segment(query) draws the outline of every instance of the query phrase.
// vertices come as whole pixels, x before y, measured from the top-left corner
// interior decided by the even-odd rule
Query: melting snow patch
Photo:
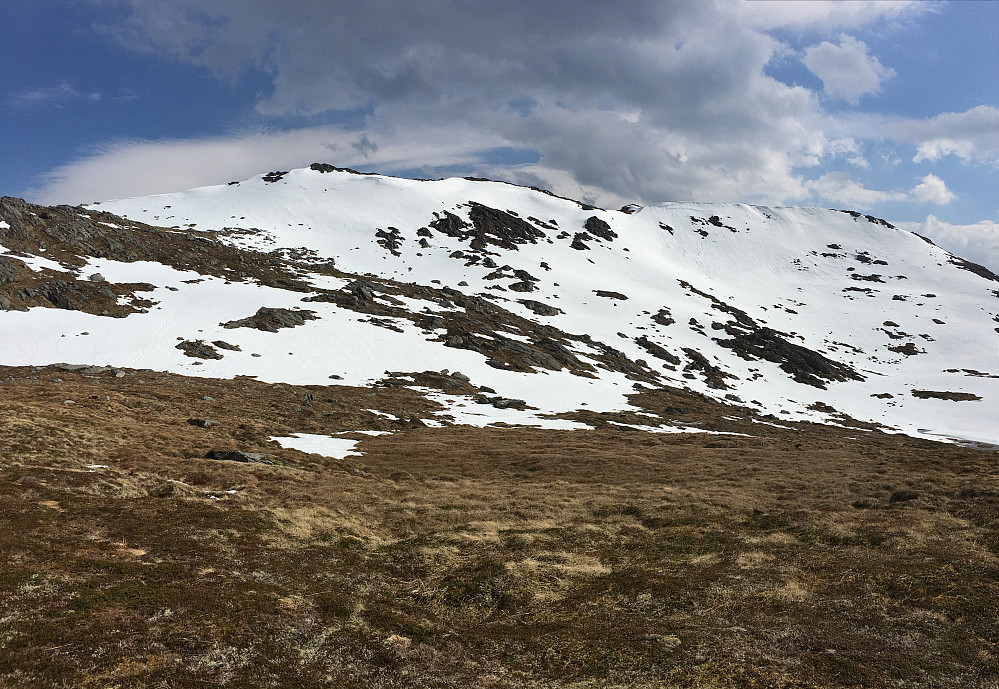
[[[344,438],[336,438],[326,435],[299,433],[288,437],[271,437],[270,440],[276,441],[283,448],[296,449],[303,452],[317,454],[336,459],[341,459],[351,456],[360,456],[364,453],[353,451],[359,440]]]
[[[318,289],[336,290],[340,289],[350,282],[350,280],[312,273],[303,276],[312,286]]]
[[[708,430],[695,427],[679,427],[659,426],[637,425],[628,424],[612,421],[607,423],[624,428],[654,433],[665,433],[669,434],[686,433],[697,433],[738,436],[747,437],[755,437],[742,433],[715,431]]]
[[[532,343],[533,341],[531,337],[514,332],[506,331],[504,330],[501,334],[505,338],[521,342],[528,343]]]
[[[398,416],[389,413],[374,409],[368,409],[364,410],[367,411],[378,416],[392,420],[400,420]]]
[[[765,421],[761,421],[756,419],[751,419],[752,423],[756,423],[770,426],[790,430],[796,430],[792,427],[778,424]]]
[[[498,408],[485,404],[477,404],[467,398],[465,402],[454,402],[458,395],[446,394],[433,389],[414,386],[410,388],[425,395],[429,399],[447,407],[435,414],[441,417],[451,416],[454,425],[467,425],[477,427],[484,427],[496,424],[536,427],[555,430],[592,429],[589,425],[574,421],[540,416],[538,410],[519,410],[511,407]],[[433,420],[424,419],[424,423],[429,426]]]
[[[0,245],[0,253],[13,253],[15,258],[21,261],[30,269],[35,272],[39,272],[43,269],[47,269],[61,272],[66,270],[61,264],[56,261],[42,257],[31,255],[20,255],[15,252],[11,252],[2,245]]]

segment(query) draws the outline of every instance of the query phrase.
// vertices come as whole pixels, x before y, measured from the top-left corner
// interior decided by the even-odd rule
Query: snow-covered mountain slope
[[[627,410],[629,393],[665,386],[684,388],[744,407],[744,413],[849,424],[848,416],[912,434],[999,442],[999,278],[910,233],[859,213],[806,208],[769,208],[730,204],[670,203],[608,212],[532,189],[494,182],[460,179],[418,181],[359,174],[323,165],[221,186],[112,202],[74,211],[79,223],[101,223],[118,236],[131,231],[100,211],[128,218],[140,234],[146,224],[168,228],[143,249],[80,250],[76,276],[103,275],[122,310],[132,303],[127,319],[40,307],[0,314],[0,364],[71,361],[168,370],[203,376],[252,375],[269,382],[358,384],[386,378],[386,372],[459,371],[496,405],[473,404],[470,396],[436,394],[458,422],[532,422],[554,412]],[[29,213],[14,217],[0,208],[0,244],[21,252],[17,259],[38,272],[59,266],[23,241],[34,221]],[[396,376],[393,382],[420,387],[412,377]],[[512,398],[537,410],[517,410]]]

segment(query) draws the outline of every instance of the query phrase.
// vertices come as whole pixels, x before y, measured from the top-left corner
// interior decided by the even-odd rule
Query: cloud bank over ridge
[[[999,162],[999,110],[989,105],[921,119],[836,110],[835,101],[854,105],[874,95],[896,73],[849,31],[876,21],[904,21],[933,10],[935,3],[768,2],[635,0],[621,4],[565,2],[454,3],[435,0],[420,3],[241,0],[218,0],[206,7],[198,0],[121,0],[96,30],[119,46],[205,69],[225,84],[261,74],[268,85],[253,103],[255,123],[224,133],[178,139],[110,141],[47,174],[30,192],[40,201],[78,202],[167,191],[243,178],[272,168],[304,166],[317,160],[393,174],[472,174],[543,186],[602,205],[679,200],[835,205],[867,208],[884,201],[943,205],[955,198],[944,177],[922,171],[908,180],[863,181],[858,175],[878,147],[898,148],[916,164],[952,158],[968,164]],[[822,81],[821,89],[774,77],[774,67],[796,63]],[[811,32],[804,51],[795,50],[780,31]],[[497,150],[534,152],[513,162],[495,154]],[[106,8],[105,0],[84,0]]]

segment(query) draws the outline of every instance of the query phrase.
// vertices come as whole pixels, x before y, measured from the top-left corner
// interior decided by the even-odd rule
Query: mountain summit
[[[0,207],[0,365],[33,365],[68,362],[153,369],[204,377],[252,376],[261,381],[297,384],[372,384],[409,388],[441,405],[423,424],[517,424],[564,428],[608,423],[666,432],[708,427],[655,395],[680,393],[728,404],[731,417],[761,423],[820,422],[946,439],[999,443],[999,356],[999,277],[883,220],[851,211],[677,202],[607,211],[535,189],[476,179],[406,180],[315,164],[311,168],[271,173],[237,183],[78,207],[43,208],[5,197]]]

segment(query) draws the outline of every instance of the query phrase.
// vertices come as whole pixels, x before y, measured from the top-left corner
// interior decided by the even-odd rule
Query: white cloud
[[[806,49],[803,61],[806,67],[823,82],[824,91],[830,96],[841,98],[854,106],[863,95],[877,93],[883,80],[895,75],[894,69],[884,67],[876,57],[869,55],[866,43],[847,35],[841,35],[839,46],[826,41]]]
[[[946,204],[955,199],[956,195],[949,190],[943,180],[932,174],[928,174],[922,180],[913,190],[914,197],[920,201],[938,204]]]
[[[929,215],[924,222],[896,223],[901,227],[929,238],[939,246],[958,256],[985,266],[995,272],[999,272],[999,223],[984,220],[970,225],[954,225],[940,220],[933,215]]]
[[[904,192],[876,190],[867,188],[854,180],[845,172],[831,172],[823,175],[817,179],[806,181],[803,186],[814,195],[833,202],[857,208],[865,209],[880,202],[906,200],[909,196]]]
[[[893,19],[908,15],[913,15],[930,10],[938,3],[921,0],[882,0],[878,2],[858,2],[854,0],[740,0],[737,10],[756,26],[766,29],[785,28],[802,29],[806,28],[830,30],[840,28],[853,28],[865,25],[882,18]]]
[[[899,121],[890,125],[889,131],[897,139],[910,142],[918,146],[913,162],[934,161],[949,155],[954,155],[965,161],[973,161],[999,163],[999,108],[983,105],[958,113],[944,113],[928,119]]]
[[[817,179],[804,181],[802,186],[809,196],[860,209],[867,209],[879,203],[904,201],[911,202],[915,201],[939,204],[945,204],[955,199],[956,195],[948,189],[944,181],[933,174],[928,174],[911,191],[883,190],[871,189],[856,181],[847,172],[837,171],[824,174]]]
[[[50,106],[61,107],[72,101],[99,102],[103,96],[99,91],[81,92],[65,81],[53,86],[41,87],[28,90],[15,95],[11,101],[16,107]]]
[[[357,133],[334,127],[316,127],[284,132],[245,132],[222,137],[165,141],[118,141],[96,150],[89,156],[54,170],[25,195],[42,203],[82,203],[176,191],[239,180],[271,170],[293,168],[330,160],[341,166],[391,171],[419,168],[430,161],[440,165],[475,165],[481,158],[482,149],[507,145],[505,141],[478,131],[449,127],[389,131],[358,137]]]
[[[850,164],[860,168],[869,168],[869,163],[862,153],[862,147],[860,141],[854,138],[843,138],[839,139],[833,139],[828,142],[827,149],[828,154],[842,157]]]

